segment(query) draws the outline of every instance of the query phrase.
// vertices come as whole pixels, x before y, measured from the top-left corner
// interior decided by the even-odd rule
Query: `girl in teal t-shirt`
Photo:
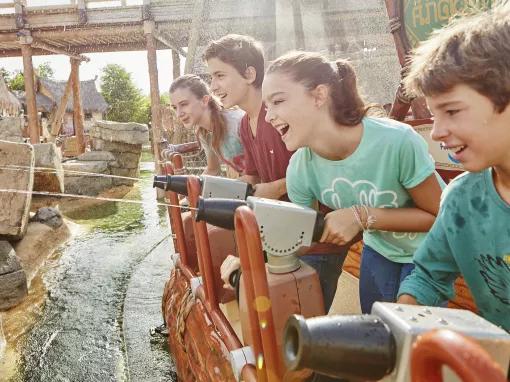
[[[170,87],[170,100],[179,120],[188,128],[195,128],[198,139],[206,154],[207,162],[207,167],[204,173],[210,175],[219,175],[221,162],[226,164],[238,174],[242,173],[244,169],[244,151],[239,134],[240,123],[245,113],[239,109],[224,109],[218,101],[211,95],[208,85],[198,76],[189,74],[180,77],[173,81]]]
[[[287,172],[287,190],[290,200],[297,204],[311,206],[316,200],[335,210],[326,215],[326,225],[320,241],[345,246],[363,230],[364,245],[360,271],[360,299],[363,312],[368,313],[374,301],[395,301],[400,283],[413,269],[412,255],[433,223],[438,212],[442,183],[435,173],[434,162],[428,153],[427,144],[410,126],[385,118],[373,118],[366,115],[369,108],[359,95],[354,70],[346,61],[340,60],[332,64],[319,54],[304,52],[293,52],[279,58],[268,68],[262,89],[267,108],[267,119],[280,132],[288,150],[297,150],[291,159]]]

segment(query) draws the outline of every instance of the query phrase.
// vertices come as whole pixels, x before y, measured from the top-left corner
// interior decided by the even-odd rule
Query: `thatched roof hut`
[[[4,112],[11,115],[17,115],[21,108],[21,104],[14,94],[10,92],[2,76],[0,76],[0,113]]]
[[[102,113],[106,111],[108,107],[108,105],[102,96],[97,90],[95,83],[95,79],[80,82],[80,89],[83,113],[90,113],[97,112]],[[43,95],[49,98],[58,105],[64,93],[67,81],[57,81],[39,78],[39,89],[38,93]],[[67,105],[66,112],[73,112],[73,97],[70,96]]]
[[[38,78],[37,83],[37,89],[36,98],[37,108],[39,112],[51,113],[58,105],[65,91],[67,81],[57,81],[48,79]],[[80,82],[80,89],[83,113],[102,113],[107,110],[108,105],[102,96],[97,90],[95,83],[95,79]],[[71,94],[68,100],[66,112],[70,114],[73,110],[73,98]],[[20,101],[24,104],[26,103],[24,92],[20,92],[17,96]]]

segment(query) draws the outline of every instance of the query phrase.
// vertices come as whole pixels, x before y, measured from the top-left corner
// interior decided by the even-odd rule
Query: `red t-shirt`
[[[245,169],[244,173],[247,175],[259,176],[261,183],[265,183],[275,181],[286,177],[286,170],[291,156],[293,152],[288,151],[277,130],[270,124],[265,121],[266,111],[265,105],[263,103],[258,117],[256,137],[252,134],[249,123],[249,118],[247,114],[241,119],[240,136],[245,152]]]

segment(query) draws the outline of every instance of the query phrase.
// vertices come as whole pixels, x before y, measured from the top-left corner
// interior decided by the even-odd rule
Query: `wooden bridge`
[[[174,78],[180,75],[180,57],[186,57],[185,72],[191,72],[196,64],[197,51],[209,41],[230,33],[249,34],[263,42],[270,59],[290,48],[319,50],[321,46],[333,55],[347,47],[354,47],[350,53],[362,51],[363,46],[377,44],[379,50],[394,55],[394,48],[389,33],[381,49],[381,30],[385,29],[386,20],[381,0],[330,0],[326,1],[308,0],[180,0],[141,0],[139,5],[127,5],[126,0],[70,0],[69,4],[34,7],[27,6],[27,0],[16,0],[10,3],[0,3],[0,57],[23,56],[28,119],[31,143],[39,142],[32,62],[32,55],[60,54],[69,56],[72,70],[61,105],[51,123],[52,135],[56,136],[60,130],[62,116],[68,98],[73,93],[75,109],[75,127],[79,147],[83,151],[83,121],[79,90],[79,63],[90,60],[85,53],[139,50],[146,50],[148,56],[154,141],[158,143],[161,120],[159,109],[158,71],[156,64],[156,49],[171,49],[174,64],[173,71]],[[378,25],[378,33],[364,27],[358,22],[351,22],[348,28],[344,27],[350,19],[361,13],[367,25]],[[292,39],[292,44],[282,44],[281,39]],[[278,32],[278,23],[285,23],[285,27]],[[321,29],[321,33],[316,33],[316,23]]]

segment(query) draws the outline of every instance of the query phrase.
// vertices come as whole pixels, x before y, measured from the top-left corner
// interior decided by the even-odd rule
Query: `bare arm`
[[[417,301],[413,296],[407,294],[403,294],[398,298],[397,303],[403,304],[416,305],[420,305]]]
[[[416,206],[412,208],[368,208],[368,215],[375,217],[375,223],[370,226],[373,229],[396,232],[427,232],[434,222],[439,209],[441,188],[434,173],[416,187],[408,190]],[[327,242],[339,245],[343,245],[352,240],[353,237],[359,233],[361,229],[354,215],[353,211],[349,208],[344,208],[332,212],[326,215],[326,224],[325,229],[320,241]],[[365,215],[361,218],[366,222],[368,216]]]
[[[415,187],[408,190],[416,206],[413,208],[369,208],[369,214],[375,216],[376,222],[372,227],[373,229],[397,232],[427,232],[433,224],[438,213],[441,193],[441,188],[435,175],[433,174]]]
[[[220,174],[221,170],[221,166],[220,162],[218,158],[214,153],[210,152],[207,156],[207,166],[203,173],[205,175],[209,175],[216,176]]]
[[[260,182],[260,178],[258,176],[254,175],[247,175],[245,174],[238,178],[240,180],[244,182],[248,183],[252,185],[258,184]]]
[[[272,182],[264,183],[260,183],[255,185],[255,192],[254,196],[263,198],[274,199],[278,199],[287,193],[285,177]]]

